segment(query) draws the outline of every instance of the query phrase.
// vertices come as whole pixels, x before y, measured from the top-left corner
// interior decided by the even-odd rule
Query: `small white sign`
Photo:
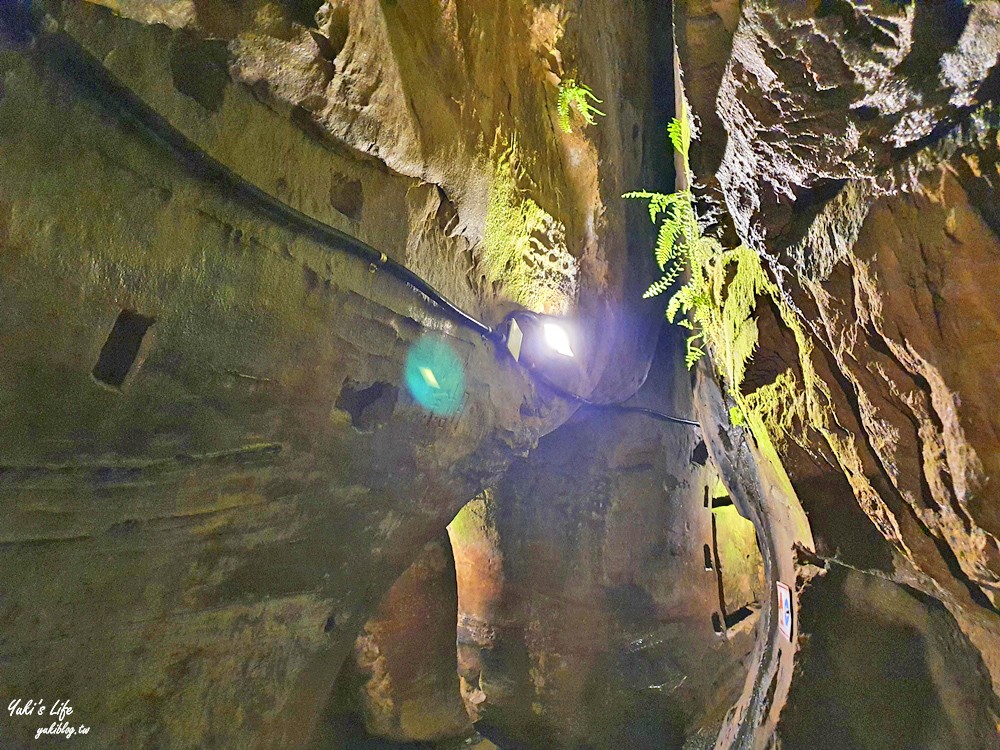
[[[777,582],[778,610],[778,626],[780,631],[790,643],[792,639],[792,612],[791,595],[789,587],[785,584],[781,582]]]

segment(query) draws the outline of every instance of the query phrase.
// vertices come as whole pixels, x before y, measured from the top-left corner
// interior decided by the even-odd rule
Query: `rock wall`
[[[705,446],[693,429],[633,415],[586,410],[541,440],[535,452],[515,462],[491,495],[460,514],[450,529],[459,569],[460,642],[463,674],[479,731],[504,748],[664,748],[711,742],[743,686],[754,641],[757,614],[728,630],[723,576],[734,590],[752,588],[760,575],[757,565],[738,567],[717,544],[709,489],[718,482]],[[676,354],[679,337],[671,337],[661,350],[665,355],[640,393],[643,402],[669,413],[690,415],[693,401],[689,378]]]
[[[997,525],[995,414],[996,291],[990,277],[1000,244],[997,216],[999,119],[996,108],[1000,47],[1000,3],[772,3],[743,0],[737,25],[729,24],[714,3],[678,3],[677,38],[683,82],[703,132],[691,165],[704,171],[705,199],[715,198],[726,208],[718,231],[727,243],[746,242],[759,253],[806,336],[798,339],[771,302],[755,310],[761,342],[742,387],[747,394],[787,373],[798,390],[765,417],[812,530],[821,567],[849,566],[877,579],[868,583],[817,582],[802,602],[803,632],[813,631],[797,668],[786,729],[777,728],[784,747],[816,747],[803,728],[808,721],[856,747],[878,732],[888,747],[973,747],[972,740],[952,734],[934,703],[950,706],[949,679],[925,672],[894,699],[916,712],[924,706],[936,727],[905,737],[892,731],[899,713],[846,710],[836,718],[798,703],[818,684],[822,648],[853,653],[861,641],[877,651],[882,636],[861,625],[866,599],[887,578],[933,599],[919,618],[905,594],[880,594],[884,615],[918,639],[953,639],[973,663],[985,664],[995,689],[998,684]],[[996,716],[996,695],[974,679],[955,687],[982,717]],[[836,617],[833,597],[848,601],[843,646],[837,647],[822,617]],[[855,685],[875,697],[886,676],[871,674]],[[984,717],[981,743],[996,744],[995,720]],[[795,402],[807,391],[823,409],[808,413]],[[818,380],[804,378],[803,358]]]
[[[980,656],[940,603],[915,591],[882,578],[840,567],[813,583],[802,598],[802,626],[808,634],[779,730],[783,747],[823,750],[848,747],[863,749],[917,747],[987,749],[995,746],[996,721],[989,702],[982,697],[989,692],[989,676]]]
[[[455,561],[447,534],[442,534],[426,545],[418,558],[393,585],[380,604],[376,613],[365,625],[355,643],[353,658],[347,659],[338,679],[329,711],[327,746],[344,747],[363,742],[366,737],[377,737],[401,742],[412,741],[422,742],[471,736],[472,724],[460,694],[456,644],[456,626],[458,606]]]
[[[3,434],[2,438],[4,621],[4,690],[13,696],[71,695],[78,717],[93,728],[87,742],[96,747],[301,746],[311,734],[337,671],[375,605],[425,542],[559,416],[521,417],[517,406],[531,391],[530,382],[476,335],[455,329],[409,290],[355,261],[254,213],[193,177],[99,112],[62,79],[51,77],[40,52],[5,56],[3,214]],[[430,416],[400,383],[404,359],[432,320],[466,374],[463,408],[449,419]],[[110,343],[125,337],[123,310],[151,322],[120,385],[96,369]],[[37,729],[29,720],[5,725],[4,745],[17,746]]]
[[[580,2],[536,5],[519,2],[328,2],[314,15],[297,2],[179,2],[169,16],[160,3],[102,2],[127,17],[172,25],[176,31],[118,23],[94,33],[95,22],[110,20],[84,2],[66,2],[67,28],[96,48],[110,69],[146,96],[175,86],[212,111],[173,95],[156,106],[253,181],[294,201],[327,201],[345,210],[350,231],[403,262],[461,305],[497,319],[517,303],[534,309],[573,314],[595,334],[588,341],[590,387],[605,378],[604,389],[630,392],[642,374],[607,367],[611,355],[648,360],[655,334],[655,317],[635,301],[644,279],[625,269],[651,267],[638,245],[628,243],[633,230],[618,196],[638,185],[670,181],[655,165],[667,152],[660,136],[671,106],[670,91],[654,84],[669,72],[668,17],[647,3]],[[284,135],[260,133],[254,119],[261,106],[296,125],[297,138],[307,137],[348,158],[344,167],[330,154],[307,170],[337,184],[306,184],[283,163]],[[584,80],[605,100],[601,125],[566,134],[558,128],[555,107],[560,80]],[[150,65],[135,65],[146,54],[151,34],[170,47],[169,70],[149,81]],[[218,71],[220,59],[224,74],[213,96],[184,82],[204,81],[206,67]],[[274,146],[275,159],[256,164],[262,138]],[[364,166],[394,178],[370,184]],[[255,105],[235,112],[231,102],[249,98]],[[406,222],[384,222],[384,215],[408,216]],[[231,121],[249,128],[232,134]]]
[[[720,206],[719,238],[757,251],[779,292],[755,310],[760,344],[741,387],[746,395],[780,382],[795,384],[760,417],[767,441],[730,425],[716,384],[700,369],[693,396],[676,370],[682,344],[676,337],[651,371],[661,309],[639,296],[653,274],[648,222],[618,199],[624,190],[672,188],[665,129],[673,100],[669,20],[661,3],[486,1],[36,0],[29,29],[9,2],[0,14],[0,301],[0,481],[2,596],[3,695],[71,696],[91,747],[303,747],[325,741],[338,705],[333,685],[364,624],[390,623],[401,612],[376,612],[382,598],[472,497],[482,512],[455,544],[461,613],[459,672],[467,708],[500,739],[539,745],[706,742],[721,723],[720,746],[805,748],[821,740],[937,747],[995,745],[1000,681],[999,550],[995,269],[1000,250],[999,2],[676,2],[677,74],[701,131],[691,155],[701,203]],[[560,429],[576,408],[416,292],[290,220],[294,213],[347,232],[408,267],[490,325],[517,307],[568,315],[584,332],[573,388],[600,401],[622,399],[659,382],[665,410],[702,415],[706,454],[652,426],[583,414]],[[712,517],[700,494],[715,481],[714,460],[739,511],[755,521],[764,571],[793,587],[795,644],[777,640],[775,597],[749,574],[727,581],[750,538],[704,564]],[[404,382],[408,357],[426,344],[447,351],[457,398],[452,414],[431,415]],[[105,96],[73,59],[90,59],[193,146],[195,157],[179,158],[144,125],[129,97]],[[599,124],[560,131],[555,105],[560,82],[583,80],[604,100]],[[753,648],[726,636],[727,614],[758,598],[761,637]],[[28,744],[37,726],[22,718],[2,726],[4,747]],[[414,739],[390,708],[382,734]],[[879,654],[861,675],[850,676],[851,654]],[[234,172],[236,183],[205,176],[208,159]],[[853,708],[837,716],[818,697],[834,692]],[[417,596],[420,606],[449,605],[439,592]],[[631,652],[627,635],[657,643]],[[878,691],[893,678],[918,688]]]
[[[602,399],[627,397],[645,378],[660,320],[637,294],[651,271],[644,233],[630,231],[620,192],[653,182],[666,154],[662,138],[670,97],[654,96],[651,70],[668,59],[650,55],[651,5],[598,2],[548,6],[484,3],[106,2],[42,1],[30,5],[35,29],[9,3],[2,8],[0,237],[2,274],[0,397],[1,568],[7,572],[1,598],[3,695],[69,698],[91,734],[73,738],[82,747],[303,747],[323,739],[335,677],[385,593],[456,513],[576,408],[536,386],[525,371],[407,287],[252,199],[254,192],[361,239],[422,275],[458,304],[494,324],[514,305],[570,313],[594,333],[581,349],[581,389]],[[403,382],[407,356],[427,338],[450,351],[463,377],[457,410],[445,416],[429,414]],[[202,155],[181,160],[129,113],[129,97],[107,96],[73,60],[97,64],[196,150],[234,172],[240,188],[199,171]],[[555,124],[557,81],[571,74],[591,84],[605,101],[601,126],[563,134]],[[4,723],[1,745],[17,748],[34,737],[34,721]]]

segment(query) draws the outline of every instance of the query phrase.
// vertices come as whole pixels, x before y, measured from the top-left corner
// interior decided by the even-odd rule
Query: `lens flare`
[[[454,414],[461,409],[464,397],[464,370],[461,362],[448,343],[437,337],[424,336],[409,349],[404,370],[404,379],[411,395],[422,407],[435,414],[446,416]]]

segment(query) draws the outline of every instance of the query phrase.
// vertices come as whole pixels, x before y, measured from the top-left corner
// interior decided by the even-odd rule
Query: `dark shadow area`
[[[913,44],[910,52],[898,68],[900,74],[909,77],[916,77],[936,74],[940,66],[941,57],[947,52],[955,47],[968,22],[971,9],[964,0],[935,0],[916,3],[913,25]]]
[[[363,188],[360,181],[338,173],[335,177],[330,192],[330,203],[336,210],[353,221],[360,220],[364,202],[363,197]]]
[[[123,310],[119,315],[109,336],[101,351],[97,362],[92,372],[94,379],[119,389],[123,384],[137,357],[144,337],[150,326],[155,322],[155,318],[145,316],[130,310]]]
[[[747,606],[745,606],[734,612],[726,614],[724,620],[726,629],[731,628],[750,617],[750,616],[756,611]]]
[[[779,731],[785,750],[925,750],[994,747],[996,731],[991,719],[992,692],[981,659],[943,606],[890,581],[839,568],[813,583],[800,599],[800,625],[805,638],[788,702],[781,716]]]
[[[364,385],[348,379],[344,384],[335,403],[336,408],[346,412],[350,415],[352,426],[360,432],[369,432],[384,425],[392,415],[398,396],[398,387],[385,383],[379,382],[369,385]]]
[[[704,441],[699,441],[692,452],[691,457],[691,462],[700,466],[704,466],[707,462],[709,457],[707,447]]]
[[[796,491],[808,516],[818,552],[824,556],[835,557],[859,568],[889,572],[893,569],[891,549],[871,520],[858,505],[843,473],[829,472],[820,476],[801,480],[794,483]],[[790,452],[802,452],[795,448],[791,448]]]
[[[316,14],[323,4],[323,0],[284,0],[287,15],[289,20],[300,24],[308,28],[316,28]],[[343,13],[346,15],[346,8]]]
[[[180,31],[171,39],[169,63],[174,87],[181,93],[193,99],[208,111],[217,112],[222,104],[226,86],[231,82],[228,69],[229,61],[229,52],[225,41],[201,39],[188,31]]]
[[[609,608],[624,625],[631,626],[655,620],[657,615],[656,610],[656,603],[649,591],[635,584],[626,584],[605,590],[605,595]]]

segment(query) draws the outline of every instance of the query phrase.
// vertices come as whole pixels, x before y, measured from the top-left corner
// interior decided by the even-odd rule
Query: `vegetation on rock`
[[[827,435],[830,417],[829,398],[811,363],[811,346],[796,314],[767,273],[757,252],[745,245],[726,249],[715,237],[705,236],[708,221],[699,218],[690,189],[667,194],[644,191],[626,192],[625,198],[647,200],[651,221],[661,221],[654,251],[662,276],[647,289],[643,298],[658,296],[674,286],[679,279],[685,279],[668,300],[666,318],[688,329],[686,364],[689,369],[708,353],[734,405],[730,413],[734,424],[746,424],[763,444],[779,443],[807,424]],[[801,385],[791,369],[781,374],[775,381],[747,395],[742,388],[746,370],[758,343],[759,333],[754,311],[762,297],[768,299],[778,311],[781,322],[791,330],[798,345],[799,365],[804,376]],[[685,115],[672,121],[667,131],[686,171],[692,131]]]
[[[596,123],[595,116],[606,116],[603,112],[596,108],[592,102],[599,104],[603,103],[602,99],[597,98],[590,87],[573,79],[568,79],[560,82],[557,104],[557,109],[560,128],[567,133],[572,132],[571,123],[571,110],[576,110],[582,117],[586,123],[592,125]]]
[[[527,179],[516,142],[505,147],[496,144],[492,158],[495,166],[489,193],[485,227],[478,262],[487,282],[524,307],[539,312],[561,312],[576,295],[576,262],[566,248],[565,227],[542,208],[519,187],[519,183]]]

